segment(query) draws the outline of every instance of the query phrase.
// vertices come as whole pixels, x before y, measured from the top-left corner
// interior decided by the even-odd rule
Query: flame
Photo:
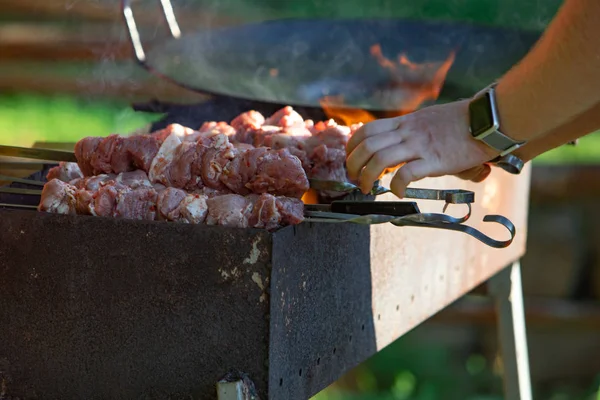
[[[306,192],[305,192],[301,199],[301,201],[305,204],[319,204],[317,191],[314,189],[310,189]]]
[[[451,52],[443,62],[432,62],[420,64],[410,61],[406,54],[399,54],[396,62],[385,57],[379,44],[374,44],[370,49],[371,54],[383,68],[389,70],[391,77],[389,85],[385,88],[379,91],[377,95],[381,97],[388,97],[387,102],[397,103],[396,110],[384,113],[379,117],[391,117],[404,115],[415,111],[428,101],[434,101],[438,98],[448,72],[455,60],[455,51]],[[345,107],[343,96],[326,96],[321,99],[320,104],[328,118],[332,118],[337,122],[348,126],[359,123],[368,123],[378,118],[374,114],[365,110]]]
[[[433,62],[418,64],[410,61],[404,53],[398,55],[398,59],[397,64],[385,57],[379,44],[375,44],[370,49],[371,54],[378,62],[382,67],[389,70],[392,76],[391,92],[397,96],[398,104],[398,110],[403,113],[407,113],[415,111],[423,104],[428,101],[435,101],[438,97],[449,70],[453,64],[455,59],[455,53],[453,50],[443,62]]]

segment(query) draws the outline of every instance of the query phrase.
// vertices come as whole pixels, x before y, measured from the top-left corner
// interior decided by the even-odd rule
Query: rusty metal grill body
[[[371,227],[348,224],[305,223],[272,233],[256,230],[44,214],[33,211],[0,211],[0,375],[10,396],[71,399],[84,398],[215,399],[215,382],[230,369],[246,372],[254,382],[262,399],[307,399],[417,325],[521,257],[525,250],[530,169],[526,167],[519,177],[497,170],[482,184],[471,184],[451,177],[423,180],[418,187],[463,188],[477,192],[472,225],[486,232],[485,223],[475,223],[486,214],[505,214],[519,229],[512,246],[501,250],[490,248],[468,236],[455,232],[381,225]]]

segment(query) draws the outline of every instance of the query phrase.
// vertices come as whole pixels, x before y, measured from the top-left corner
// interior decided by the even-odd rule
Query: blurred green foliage
[[[431,335],[435,329],[426,324],[414,329],[352,371],[356,389],[345,391],[333,386],[314,396],[312,400],[503,400],[502,378],[496,360],[488,358],[474,350],[470,352],[460,345],[454,346],[437,342],[435,338],[443,334],[443,330]],[[583,385],[579,382],[554,382],[534,387],[534,400],[598,400],[600,396],[600,373],[595,380],[589,385]]]
[[[20,94],[18,95],[6,95],[0,96],[0,143],[5,144],[24,146],[30,146],[36,141],[49,141],[74,142],[85,136],[105,136],[111,133],[126,133],[141,127],[160,116],[134,112],[128,104],[111,101],[93,100],[87,100],[66,96],[57,96],[49,97],[34,95]]]

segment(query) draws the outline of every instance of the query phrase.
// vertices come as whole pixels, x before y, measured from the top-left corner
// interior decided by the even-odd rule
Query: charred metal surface
[[[305,400],[524,254],[525,250],[530,167],[517,177],[496,169],[484,183],[474,184],[452,178],[426,179],[414,186],[445,189],[461,187],[476,192],[470,225],[493,236],[507,233],[480,222],[485,214],[502,214],[517,226],[517,235],[511,247],[495,250],[460,232],[390,226],[303,224],[270,234],[262,231],[85,217],[73,217],[0,210],[0,354],[0,372],[10,395],[46,398],[185,398],[214,399],[216,382],[230,369],[243,370],[255,384],[261,399]],[[419,201],[422,212],[441,212],[441,202]],[[384,195],[381,200],[394,200],[392,195]]]
[[[266,389],[269,333],[268,306],[262,285],[257,284],[257,275],[268,284],[271,236],[261,231],[221,229],[197,226],[38,214],[34,212],[0,211],[0,374],[9,395],[50,399],[102,398],[121,399],[143,398],[148,399],[215,399],[215,383],[232,367],[245,370],[263,394]]]
[[[341,374],[376,352],[376,341],[373,324],[371,271],[370,254],[371,242],[369,226],[313,224],[304,224],[293,230],[287,230],[276,233],[273,239],[274,244],[271,295],[271,320],[269,394],[271,399],[307,399],[335,381]]]

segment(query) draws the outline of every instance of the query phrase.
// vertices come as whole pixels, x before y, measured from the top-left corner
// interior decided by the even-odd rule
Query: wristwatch
[[[525,141],[516,141],[507,136],[500,131],[501,123],[500,123],[495,94],[495,87],[498,83],[493,83],[476,94],[471,100],[469,104],[469,118],[470,132],[474,139],[479,140],[483,142],[500,153],[500,157],[505,156],[514,151],[525,144]]]

